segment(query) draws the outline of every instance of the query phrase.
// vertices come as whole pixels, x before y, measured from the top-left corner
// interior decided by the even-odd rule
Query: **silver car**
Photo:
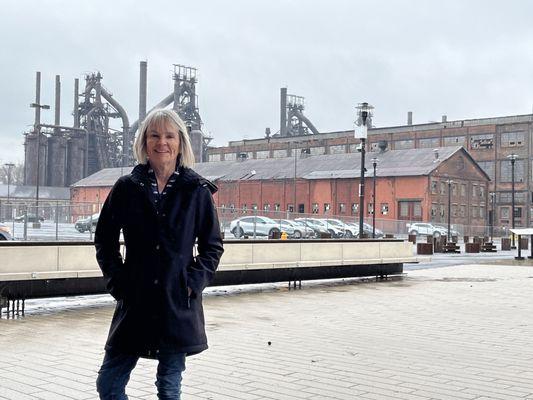
[[[304,223],[300,221],[289,220],[285,219],[281,219],[280,221],[283,231],[285,227],[291,227],[294,233],[290,236],[296,239],[315,237],[315,231]]]
[[[278,222],[270,218],[262,216],[244,216],[231,221],[230,226],[230,230],[236,238],[240,238],[244,236],[263,236],[274,237],[281,233],[282,230],[286,232],[289,236],[294,234],[294,230],[289,226],[284,227]]]

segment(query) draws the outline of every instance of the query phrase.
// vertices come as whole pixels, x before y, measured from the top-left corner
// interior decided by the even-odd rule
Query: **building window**
[[[279,203],[275,203],[274,206],[274,211],[280,211],[281,207],[280,209],[280,205]]]
[[[438,206],[437,204],[433,204],[432,203],[430,212],[431,218],[431,220],[435,220],[438,214]]]
[[[252,206],[252,210],[256,211],[258,208],[257,204],[253,203]]]
[[[480,218],[485,218],[486,214],[485,213],[485,207],[482,205],[480,205],[479,208],[479,214]]]
[[[275,158],[284,158],[288,156],[287,154],[287,150],[285,149],[281,149],[277,150],[273,150],[272,153],[272,157]]]
[[[503,219],[508,220],[510,217],[510,207],[501,207],[500,210],[500,218]]]
[[[514,213],[514,217],[517,218],[521,218],[522,216],[522,207],[515,207]]]
[[[482,150],[485,149],[491,149],[493,148],[494,136],[493,134],[488,134],[484,135],[475,135],[470,137],[470,149]]]
[[[507,133],[502,133],[501,136],[501,146],[504,147],[516,147],[523,146],[524,144],[524,132],[509,132]]]
[[[410,149],[414,148],[414,140],[399,140],[394,142],[394,149],[397,150],[406,149]]]
[[[317,203],[312,203],[312,213],[314,214],[318,214],[319,212],[319,204]]]
[[[310,154],[313,155],[320,155],[325,154],[325,147],[311,147],[310,150]]]
[[[500,163],[500,182],[512,182],[512,168],[510,160],[501,160]],[[524,180],[525,164],[523,159],[515,161],[515,182],[523,182]]]
[[[384,215],[388,215],[389,211],[389,204],[387,203],[381,203],[381,214]]]
[[[324,213],[328,213],[329,212],[331,207],[330,204],[331,203],[324,203]]]
[[[478,161],[477,163],[489,177],[493,182],[495,177],[494,172],[494,165],[495,165],[494,161]]]
[[[461,184],[461,197],[466,197],[466,184]]]
[[[292,204],[287,204],[287,211],[292,212],[294,212],[294,205]]]
[[[407,202],[399,202],[399,213],[400,217],[408,217],[409,215],[409,203]]]
[[[460,208],[460,217],[465,218],[466,216],[466,205],[461,205]]]
[[[333,146],[329,146],[329,153],[332,154],[337,154],[346,153],[346,146],[344,145],[331,145]]]
[[[419,139],[419,143],[418,147],[421,148],[431,148],[440,147],[440,138],[421,138],[423,139]]]
[[[244,214],[247,212],[247,205],[245,202],[241,207],[243,215]]]
[[[458,215],[458,205],[456,204],[452,204],[451,207],[451,212],[453,217],[457,217]]]
[[[264,151],[257,151],[256,154],[256,159],[262,159],[269,158],[270,154],[270,151],[266,150]]]
[[[457,196],[457,194],[458,184],[454,183],[452,185],[452,194],[453,196]]]
[[[210,162],[220,161],[221,157],[221,155],[219,154],[209,154],[208,159],[209,163]]]
[[[374,207],[373,203],[368,203],[367,206],[367,212],[369,215],[373,214],[373,205]]]
[[[375,152],[379,151],[379,142],[374,142],[370,144],[370,152]]]
[[[221,212],[224,213],[225,213],[226,209],[225,204],[221,204],[220,207]]]
[[[446,194],[446,183],[444,182],[440,182],[440,194],[442,195]]]
[[[477,190],[477,186],[476,185],[472,185],[472,196],[473,198],[476,197],[477,193],[476,194]]]
[[[300,213],[304,213],[305,211],[305,205],[301,203],[298,206],[298,212]]]
[[[225,153],[224,156],[224,160],[227,161],[235,161],[236,159],[236,153]]]
[[[437,194],[437,188],[438,182],[436,181],[431,181],[431,193],[433,194]]]
[[[482,199],[484,199],[485,195],[485,190],[484,186],[479,186],[479,197]]]
[[[477,210],[478,212],[477,206],[472,206],[471,209],[471,218],[478,218],[478,217]]]
[[[344,203],[339,203],[339,213],[341,214],[345,214],[346,212],[346,204]]]
[[[356,203],[352,203],[351,208],[352,215],[357,215],[358,213],[358,204]]]
[[[270,211],[271,206],[269,205],[271,204],[265,203],[263,207],[263,210],[266,211]]]
[[[443,145],[444,147],[453,146],[461,146],[465,147],[465,144],[466,140],[465,136],[453,136],[451,137],[444,137],[443,140]]]

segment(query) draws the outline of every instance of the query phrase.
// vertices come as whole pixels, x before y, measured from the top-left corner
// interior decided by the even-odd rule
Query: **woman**
[[[140,357],[158,359],[156,384],[159,399],[180,399],[181,375],[185,368],[185,357],[207,349],[202,302],[202,292],[212,279],[223,251],[218,220],[212,197],[217,187],[191,170],[194,157],[185,125],[174,111],[158,109],[151,112],[144,121],[134,144],[134,151],[138,164],[129,175],[120,178],[113,187],[102,208],[95,235],[96,256],[110,292],[117,302],[105,349],[105,356],[97,381],[97,389],[101,399],[127,399],[125,388],[132,370]],[[122,229],[126,251],[125,260],[121,258],[119,238]],[[196,239],[198,243],[197,255],[193,258],[193,249]]]

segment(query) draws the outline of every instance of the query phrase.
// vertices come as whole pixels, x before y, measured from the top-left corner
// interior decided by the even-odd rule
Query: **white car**
[[[332,238],[342,238],[344,235],[344,230],[338,226],[327,222],[328,221],[324,219],[312,218],[307,218],[307,220],[322,226],[330,233]]]
[[[278,222],[270,218],[262,216],[244,216],[230,222],[230,230],[236,238],[240,238],[246,235],[249,236],[264,236],[273,237],[282,231],[284,231],[290,236],[294,234],[294,230],[288,226],[283,226]]]
[[[321,220],[329,226],[327,227],[332,226],[342,230],[343,234],[343,237],[348,238],[353,238],[358,236],[359,231],[358,227],[348,225],[340,220],[336,219],[332,219],[328,218],[329,219],[323,219]]]
[[[291,227],[294,233],[290,236],[296,239],[315,237],[315,231],[304,223],[300,221],[289,220],[285,219],[280,220],[282,228],[282,231],[284,231],[286,227]]]
[[[439,237],[442,235],[446,235],[446,230],[441,227],[428,223],[410,223],[406,224],[407,228],[409,234],[414,235],[432,235],[435,237]]]

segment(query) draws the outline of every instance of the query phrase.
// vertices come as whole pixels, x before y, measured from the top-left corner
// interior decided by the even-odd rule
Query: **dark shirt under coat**
[[[135,167],[131,174],[120,178],[113,187],[107,198],[101,211],[95,235],[95,241],[97,260],[107,282],[108,291],[118,300],[106,344],[106,350],[115,350],[147,357],[155,357],[161,353],[180,353],[195,354],[207,348],[201,292],[212,281],[223,250],[222,241],[217,214],[211,194],[217,191],[216,186],[188,168],[178,168],[175,181],[165,195],[165,201],[157,208],[151,200],[151,185],[148,172],[149,166],[143,164]],[[119,234],[123,231],[126,253],[124,261],[120,255]],[[196,239],[198,244],[196,257],[192,256]],[[188,287],[192,288],[192,295],[188,296]]]

